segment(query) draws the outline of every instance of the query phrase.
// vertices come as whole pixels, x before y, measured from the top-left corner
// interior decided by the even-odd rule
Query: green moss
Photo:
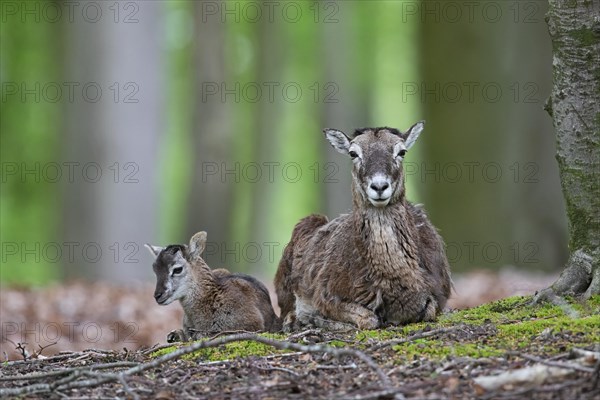
[[[600,82],[600,66],[595,66],[594,68],[593,66],[592,74],[596,82]],[[600,92],[600,85],[598,84],[597,83],[595,92],[597,93]],[[595,61],[591,60],[589,61],[593,62]],[[598,125],[595,126],[598,127]]]
[[[186,358],[191,359],[207,361],[216,361],[229,360],[237,358],[242,358],[252,356],[265,356],[284,352],[282,351],[276,350],[272,347],[264,344],[251,341],[240,341],[213,348],[202,349],[190,355]]]
[[[590,307],[592,308],[592,312],[596,314],[599,313],[600,313],[600,295],[594,295],[589,298],[587,302]]]
[[[591,339],[600,339],[600,315],[596,315],[579,318],[571,318],[567,317],[550,319],[535,320],[512,324],[502,325],[498,326],[499,333],[498,337],[514,337],[516,338],[541,334],[545,329],[551,329],[556,332],[563,331],[582,335]]]
[[[150,356],[151,358],[155,358],[160,357],[164,355],[169,354],[174,351],[178,349],[179,348],[175,345],[168,347],[156,351],[151,353]]]
[[[579,249],[587,247],[591,243],[592,235],[595,235],[595,230],[589,224],[591,211],[577,206],[577,202],[571,197],[566,198],[569,227],[571,231],[569,247],[572,249]],[[582,180],[581,183],[586,182]]]
[[[475,308],[453,312],[440,317],[439,323],[445,326],[463,322],[464,323],[475,324],[492,323],[496,324],[501,323],[505,323],[516,320],[520,321],[530,318],[547,318],[560,316],[565,314],[563,310],[555,306],[548,304],[537,306],[530,306],[531,297],[523,297],[517,296],[486,304]]]
[[[417,359],[421,357],[426,357],[432,359],[442,359],[450,356],[457,357],[488,357],[501,356],[504,352],[502,350],[490,345],[479,343],[464,343],[454,346],[450,346],[438,340],[429,340],[421,339],[412,342],[395,346],[393,348],[401,357],[407,360]]]
[[[368,350],[371,345],[384,341],[404,338],[425,330],[464,325],[465,329],[459,329],[448,335],[419,339],[393,346],[398,358],[393,361],[397,363],[424,357],[435,360],[439,360],[449,357],[493,357],[502,356],[506,351],[517,350],[535,353],[542,351],[547,354],[553,354],[577,346],[600,342],[600,296],[596,295],[585,302],[580,302],[567,298],[564,305],[547,304],[531,306],[531,297],[512,297],[473,308],[444,314],[434,323],[418,323],[386,329],[361,331],[338,336],[326,343],[333,347],[356,347]],[[251,341],[240,341],[213,348],[202,349],[182,358],[189,360],[214,361],[230,360],[241,357],[274,355],[283,352],[266,345]],[[183,344],[155,351],[151,357],[158,357],[172,352]],[[278,340],[285,340],[289,336],[281,334],[264,334],[264,336]]]
[[[359,342],[369,343],[375,341],[382,341],[394,339],[399,337],[408,336],[415,332],[422,330],[427,326],[427,323],[415,323],[407,325],[396,327],[390,329],[370,330],[361,331],[357,332],[355,339]]]
[[[591,46],[597,43],[600,38],[598,36],[592,29],[588,28],[583,28],[571,31],[570,32],[570,36],[574,38],[574,39],[578,41],[580,46],[583,47]]]
[[[592,211],[600,207],[600,198],[596,197],[590,197],[584,194],[577,196],[572,193],[566,197],[567,212],[569,224],[571,231],[569,247],[572,249],[585,249],[590,247],[590,243],[594,243],[594,239],[597,234],[596,230],[591,222],[594,217]],[[592,173],[587,173],[581,169],[568,168],[570,169],[562,169],[562,176],[566,179],[567,187],[580,187],[589,193],[594,193],[598,191],[599,187],[597,176]],[[585,146],[591,149],[599,145],[591,143]]]
[[[388,340],[397,337],[397,333],[392,331],[382,330],[366,330],[357,332],[356,336],[356,340],[360,342],[369,342],[375,340]]]
[[[512,297],[470,309],[453,312],[440,317],[436,324],[431,324],[432,329],[452,326],[462,323],[474,327],[486,325],[490,328],[485,334],[475,335],[458,335],[452,339],[436,338],[420,339],[394,346],[394,349],[403,360],[409,360],[425,357],[432,359],[442,359],[449,356],[466,357],[487,357],[500,356],[507,351],[518,350],[537,352],[542,351],[551,354],[570,348],[575,344],[600,343],[600,296],[593,296],[589,301],[581,303],[569,298],[564,306],[549,304],[530,306],[531,297]],[[398,331],[386,331],[378,336],[385,340],[409,336],[417,324],[411,324]],[[356,338],[369,340],[377,337],[373,330],[359,333]]]
[[[252,341],[238,341],[212,348],[201,349],[193,353],[183,356],[182,359],[187,360],[220,361],[253,356],[264,356],[286,352],[287,351],[277,350],[270,346],[260,343]],[[168,354],[187,344],[188,343],[183,343],[165,348],[152,353],[149,357],[159,357],[163,355]],[[259,335],[276,340],[285,340],[286,336],[282,334],[276,334],[271,333]]]
[[[340,347],[340,348],[348,346],[347,345],[347,343],[343,341],[339,340],[333,340],[329,342],[326,344],[332,347]]]

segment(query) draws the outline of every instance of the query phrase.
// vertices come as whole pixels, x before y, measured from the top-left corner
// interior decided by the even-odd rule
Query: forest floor
[[[150,283],[140,283],[135,285],[121,286],[104,282],[83,282],[79,281],[36,288],[0,287],[0,360],[19,360],[23,357],[14,344],[23,343],[28,353],[32,353],[45,346],[42,354],[48,356],[63,351],[80,351],[91,348],[120,351],[124,348],[133,351],[164,342],[169,331],[180,328],[183,314],[181,307],[177,302],[167,306],[157,305],[153,297],[154,285]],[[464,274],[453,274],[455,290],[448,304],[449,309],[464,309],[515,295],[529,295],[549,285],[556,279],[556,275],[528,272],[512,268],[507,268],[496,272],[480,270]],[[276,300],[273,295],[273,305],[279,314]],[[262,279],[268,286],[270,280]],[[274,293],[273,287],[268,288]]]
[[[160,345],[134,350],[103,350],[67,351],[48,357],[36,351],[21,351],[24,359],[4,362],[0,370],[0,397],[39,398],[149,398],[166,400],[183,398],[300,399],[382,399],[445,398],[468,399],[600,399],[600,295],[585,302],[571,300],[535,306],[530,304],[531,297],[516,296],[473,308],[445,313],[434,323],[421,323],[370,331],[328,332],[309,330],[292,334],[272,334],[228,333],[189,344]]]

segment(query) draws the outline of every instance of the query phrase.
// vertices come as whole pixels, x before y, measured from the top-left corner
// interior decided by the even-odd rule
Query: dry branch
[[[122,361],[110,363],[93,365],[55,370],[47,372],[26,374],[27,375],[11,376],[4,376],[0,377],[0,381],[32,380],[42,379],[50,377],[59,376],[72,373],[77,371],[94,370],[108,369],[112,368],[129,367],[138,365],[140,363],[132,362],[125,362]]]
[[[385,347],[393,346],[404,343],[424,338],[435,336],[440,334],[452,332],[462,328],[462,326],[452,326],[454,327],[442,328],[436,329],[415,334],[404,338],[389,340],[376,345],[371,348],[373,351],[378,350]]]
[[[0,389],[0,397],[25,395],[25,394],[49,392],[54,390],[63,391],[78,388],[91,388],[109,382],[119,382],[126,385],[125,378],[159,366],[163,364],[202,349],[215,347],[229,343],[241,341],[254,341],[282,350],[292,350],[307,353],[322,353],[329,354],[335,357],[351,356],[359,359],[369,366],[377,375],[384,389],[390,389],[391,384],[389,378],[371,358],[359,350],[348,348],[336,348],[324,345],[302,345],[285,341],[275,340],[249,333],[243,333],[194,343],[157,358],[149,362],[138,364],[124,371],[117,373],[100,373],[80,368],[74,369],[64,378],[49,384],[45,383],[15,388],[6,388]],[[124,386],[125,390],[132,395],[132,389]],[[92,377],[85,380],[77,380],[83,376]],[[36,379],[37,375],[31,378]]]
[[[503,372],[497,375],[489,376],[480,376],[473,379],[476,386],[481,388],[486,391],[494,391],[506,385],[518,385],[528,387],[536,385],[540,385],[550,378],[558,378],[570,375],[575,371],[567,369],[563,367],[553,367],[541,364],[538,364],[520,369]]]
[[[517,352],[506,352],[509,354],[516,356],[521,357],[525,359],[549,366],[580,371],[580,372],[593,373],[594,369],[592,368],[585,367],[577,363],[570,362],[570,363],[546,360],[535,356]]]

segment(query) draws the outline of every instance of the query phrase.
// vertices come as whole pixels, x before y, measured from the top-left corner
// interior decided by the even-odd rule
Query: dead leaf
[[[446,381],[445,385],[448,391],[451,393],[455,392],[458,387],[460,383],[459,379],[455,377],[451,377]]]
[[[157,400],[172,400],[175,398],[173,394],[167,391],[166,391],[162,390],[164,391],[160,391],[155,395],[154,399]]]

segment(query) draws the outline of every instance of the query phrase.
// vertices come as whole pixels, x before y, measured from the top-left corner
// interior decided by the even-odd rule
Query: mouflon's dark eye
[[[399,151],[398,156],[403,157],[406,155],[407,151],[408,150],[403,149]]]
[[[182,273],[183,269],[183,267],[176,267],[177,268],[174,268],[172,273],[174,274],[172,275],[177,275]]]
[[[354,151],[350,151],[349,153],[350,157],[354,159],[354,158],[358,157],[358,154]]]

